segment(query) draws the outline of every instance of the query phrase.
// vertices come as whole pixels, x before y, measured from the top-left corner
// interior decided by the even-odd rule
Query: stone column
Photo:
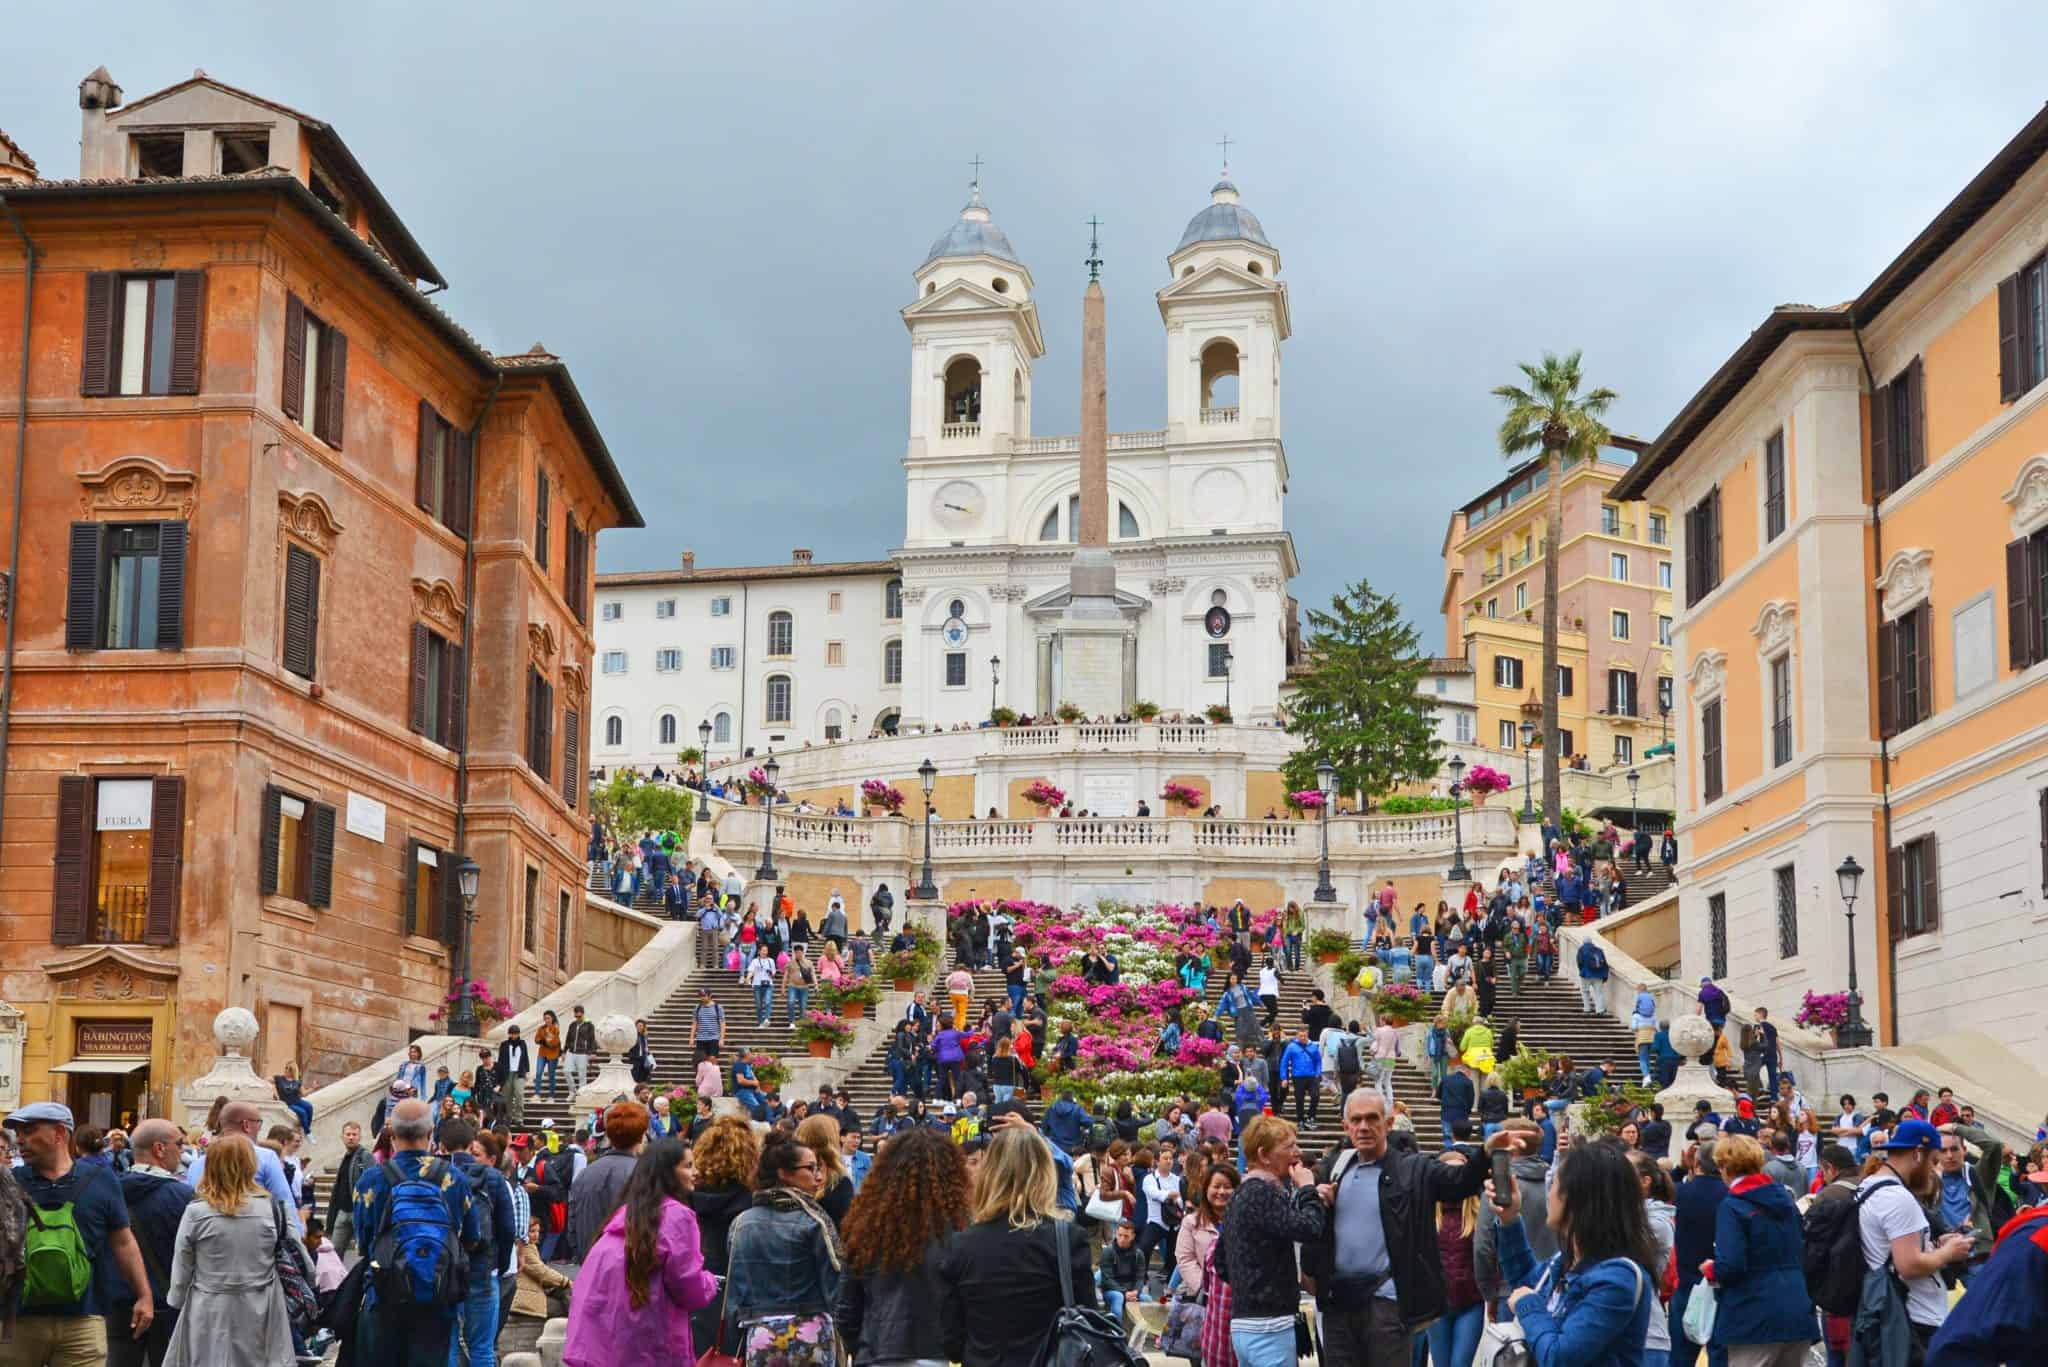
[[[1059,694],[1054,703],[1071,702],[1090,716],[1117,714],[1125,704],[1125,632],[1115,598],[1115,567],[1107,545],[1106,380],[1104,302],[1099,282],[1091,279],[1085,295],[1080,448],[1079,543],[1070,565],[1069,603],[1059,625]]]

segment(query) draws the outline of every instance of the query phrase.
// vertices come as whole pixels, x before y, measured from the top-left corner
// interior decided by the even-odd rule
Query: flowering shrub
[[[880,989],[873,979],[866,977],[850,977],[838,984],[822,983],[816,991],[823,1004],[834,1008],[850,1004],[873,1006],[879,1001]]]
[[[1326,956],[1344,954],[1352,948],[1351,938],[1340,931],[1325,928],[1310,932],[1305,945],[1311,956],[1322,958]]]
[[[1495,793],[1507,791],[1512,785],[1511,778],[1504,772],[1484,765],[1474,764],[1466,771],[1463,781],[1464,791],[1471,796],[1475,803]]]
[[[1285,799],[1286,805],[1291,809],[1298,811],[1318,811],[1326,805],[1326,795],[1318,789],[1306,789],[1288,793]]]
[[[807,1043],[818,1040],[829,1041],[835,1048],[842,1047],[852,1039],[854,1032],[853,1028],[835,1014],[812,1009],[793,1029],[791,1037],[800,1042]]]
[[[1061,722],[1067,724],[1075,724],[1086,720],[1086,713],[1077,705],[1070,702],[1061,702],[1055,710],[1055,716]]]
[[[1033,782],[1021,795],[1026,802],[1045,808],[1057,808],[1065,803],[1067,796],[1064,790],[1042,779]]]
[[[1211,1040],[1197,1036],[1186,1036],[1172,1059],[1178,1066],[1214,1068],[1225,1054],[1225,1046],[1221,1041]]]
[[[670,1114],[686,1129],[694,1120],[699,1108],[699,1101],[693,1088],[687,1085],[678,1085],[665,1093],[670,1103]]]
[[[789,1080],[789,1069],[775,1056],[753,1052],[742,1056],[752,1069],[758,1083],[763,1090],[779,1090]]]
[[[1410,984],[1392,984],[1378,990],[1373,997],[1373,1009],[1378,1019],[1400,1025],[1412,1024],[1428,1015],[1428,999],[1421,990]]]
[[[1168,782],[1163,789],[1161,795],[1167,803],[1186,809],[1195,809],[1204,805],[1204,795],[1201,790],[1191,785],[1177,782]]]
[[[893,815],[901,811],[905,800],[902,791],[880,779],[870,779],[862,782],[860,786],[861,799],[871,808],[881,808]]]
[[[1211,704],[1205,710],[1204,714],[1212,724],[1229,724],[1232,720],[1232,713],[1230,708],[1222,704]]]
[[[770,796],[775,792],[774,786],[769,781],[764,769],[760,767],[753,767],[740,784],[744,792],[754,796]]]
[[[479,1023],[485,1027],[512,1016],[516,1012],[509,999],[493,994],[483,978],[470,979],[467,985],[472,989],[472,1006]],[[453,1013],[462,996],[465,984],[458,982],[444,997],[444,1008],[429,1015],[428,1020],[437,1023]]]
[[[1818,994],[1808,991],[1804,996],[1794,1019],[1795,1023],[1802,1026],[1821,1029],[1838,1029],[1848,1024],[1850,999],[1846,992]]]

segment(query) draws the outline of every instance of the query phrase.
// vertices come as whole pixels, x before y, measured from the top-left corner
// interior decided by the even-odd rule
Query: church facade
[[[910,336],[904,542],[876,560],[827,565],[798,549],[787,566],[699,570],[686,553],[680,569],[599,576],[592,765],[669,764],[708,727],[712,760],[875,735],[981,724],[997,705],[1039,716],[1064,703],[1058,633],[1080,525],[1080,438],[1033,435],[1032,403],[1045,353],[1032,276],[976,190],[914,274],[916,296],[901,312]],[[1169,715],[1226,706],[1239,723],[1272,724],[1298,640],[1288,582],[1299,568],[1283,516],[1288,474],[1283,440],[1280,350],[1291,329],[1279,254],[1225,172],[1167,259],[1168,279],[1156,292],[1168,362],[1163,427],[1107,436],[1108,539],[1124,633],[1122,703],[1153,702]]]

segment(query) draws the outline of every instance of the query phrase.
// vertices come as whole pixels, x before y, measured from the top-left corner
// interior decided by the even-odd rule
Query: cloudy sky
[[[1163,423],[1163,337],[1152,297],[1185,221],[1205,204],[1226,132],[1236,181],[1282,255],[1294,321],[1284,399],[1300,597],[1313,604],[1359,576],[1399,596],[1434,644],[1446,515],[1499,474],[1492,387],[1545,349],[1584,348],[1589,377],[1619,390],[1615,428],[1652,437],[1775,302],[1831,303],[1854,295],[2048,97],[2048,11],[2037,6],[1838,4],[1466,6],[1033,3],[984,9],[932,4],[427,5],[365,0],[344,8],[199,5],[32,6],[8,20],[0,122],[53,175],[76,174],[76,80],[104,62],[133,98],[203,69],[333,122],[454,285],[441,301],[491,348],[520,351],[537,339],[569,361],[650,524],[601,539],[602,569],[665,566],[692,545],[701,564],[760,563],[807,544],[822,558],[870,558],[901,538],[909,274],[959,209],[976,153],[995,217],[1033,270],[1049,349],[1035,382],[1038,433],[1076,431],[1079,302],[1089,214],[1104,219],[1112,431]]]

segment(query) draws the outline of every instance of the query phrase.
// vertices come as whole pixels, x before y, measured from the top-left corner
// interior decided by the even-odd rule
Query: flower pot
[[[1342,951],[1334,952],[1318,953],[1315,957],[1317,963],[1321,965],[1334,965],[1342,956]]]
[[[857,1020],[864,1019],[867,1014],[867,1003],[849,1001],[840,1003],[838,1010],[840,1017],[846,1020]]]
[[[816,1058],[829,1058],[833,1055],[835,1047],[831,1040],[824,1039],[814,1039],[807,1042],[809,1056]]]
[[[893,989],[898,992],[913,992],[915,988],[914,980],[909,978],[899,978],[893,980]]]
[[[1347,994],[1355,998],[1361,995],[1361,990],[1359,986],[1356,982],[1346,983],[1345,988]]]
[[[1521,1095],[1524,1102],[1542,1099],[1546,1095],[1543,1087],[1532,1086],[1521,1089]]]

